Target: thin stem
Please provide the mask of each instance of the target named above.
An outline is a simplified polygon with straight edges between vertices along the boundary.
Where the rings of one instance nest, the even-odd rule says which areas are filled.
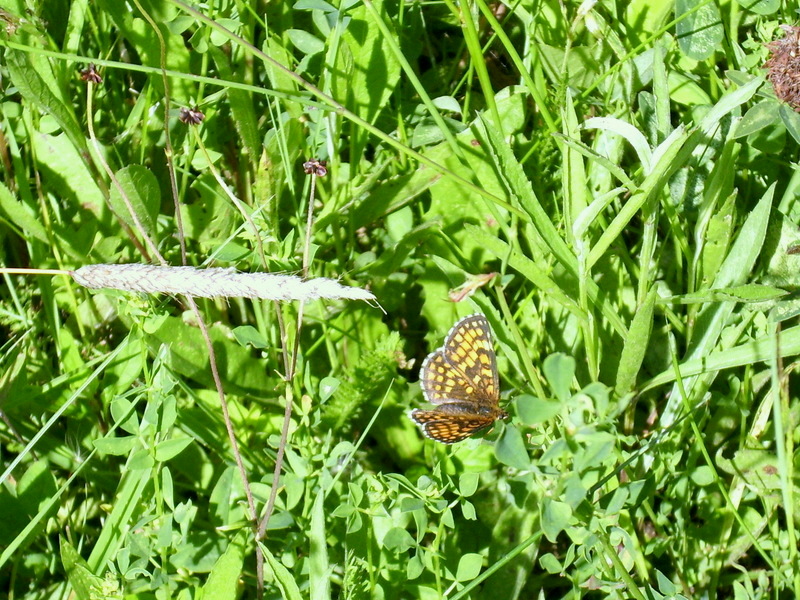
[[[264,516],[259,525],[257,539],[262,539],[266,533],[266,528],[274,508],[288,435],[289,426],[291,421],[293,396],[291,384],[295,376],[305,303],[302,299],[299,303],[295,337],[290,361],[285,361],[286,371],[286,392],[284,417],[273,476],[273,480],[267,505]],[[304,279],[308,276],[310,261],[310,248],[313,225],[313,205],[315,196],[316,180],[317,175],[312,171],[308,207],[302,271]],[[282,348],[286,348],[286,337],[282,334]],[[280,315],[280,306],[277,311]],[[259,581],[259,586],[263,585]]]

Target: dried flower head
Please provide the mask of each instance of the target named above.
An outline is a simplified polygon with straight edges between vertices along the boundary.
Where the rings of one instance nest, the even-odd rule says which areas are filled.
[[[772,54],[763,67],[768,68],[767,78],[772,84],[778,99],[787,103],[796,111],[800,113],[800,28],[796,27],[783,25],[782,28],[786,34],[782,39],[771,42],[767,45]]]
[[[96,70],[96,66],[92,63],[90,63],[87,68],[80,71],[82,81],[91,83],[98,84],[102,83],[102,78]]]
[[[186,107],[182,107],[180,110],[179,118],[181,122],[185,124],[198,125],[205,119],[205,114],[197,107],[190,108]]]
[[[327,161],[319,159],[311,159],[303,164],[304,172],[307,174],[313,174],[319,177],[323,177],[327,175]]]

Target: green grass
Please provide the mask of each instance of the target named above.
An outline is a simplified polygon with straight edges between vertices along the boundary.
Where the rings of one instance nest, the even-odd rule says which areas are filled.
[[[581,13],[579,3],[389,2],[207,2],[3,2],[0,147],[0,264],[5,267],[72,270],[91,263],[152,263],[187,264],[327,277],[374,292],[381,308],[359,301],[284,302],[188,299],[82,288],[67,276],[5,274],[0,295],[0,588],[13,598],[253,598],[421,598],[790,598],[800,596],[795,461],[800,330],[796,322],[800,258],[788,251],[799,241],[796,163],[800,117],[777,99],[762,70],[771,41],[798,17],[795,3],[597,3]],[[512,417],[483,436],[449,447],[425,440],[404,413],[424,404],[417,380],[420,364],[458,318],[484,312],[494,331],[505,408]],[[301,165],[312,158],[328,160],[328,175],[311,180]],[[198,126],[180,123],[178,110],[196,106],[206,115]],[[217,391],[201,322],[208,329],[225,404]],[[88,85],[78,75],[90,62],[98,66],[103,85]],[[255,534],[249,498],[260,518],[271,511],[264,536]],[[456,304],[450,298],[465,284],[475,292]]]

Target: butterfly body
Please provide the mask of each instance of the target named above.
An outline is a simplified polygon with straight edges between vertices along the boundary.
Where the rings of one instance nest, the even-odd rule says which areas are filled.
[[[419,425],[426,436],[441,443],[450,444],[461,441],[481,430],[491,426],[498,419],[505,419],[509,415],[499,407],[499,380],[490,326],[484,315],[476,313],[457,322],[450,331],[443,346],[429,355],[423,363],[420,375],[420,383],[427,401],[437,406],[431,410],[413,409],[408,416]]]

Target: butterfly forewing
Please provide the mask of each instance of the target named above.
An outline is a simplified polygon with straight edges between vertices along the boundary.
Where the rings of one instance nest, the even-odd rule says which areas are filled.
[[[499,376],[497,370],[495,354],[490,326],[484,315],[476,314],[467,317],[456,324],[449,333],[444,346],[442,350],[446,359],[455,367],[474,388],[473,397],[484,398],[488,401],[495,403],[499,400]]]
[[[473,399],[474,387],[469,383],[465,374],[444,357],[442,350],[438,350],[428,356],[423,365],[420,375],[420,382],[427,401],[433,404],[438,404],[454,400],[460,400],[469,401]]]
[[[459,321],[451,330],[446,339],[444,347],[430,354],[424,363],[420,375],[420,382],[427,400],[435,405],[452,400],[466,400],[496,404],[499,399],[499,381],[490,328],[484,315],[476,314]]]

